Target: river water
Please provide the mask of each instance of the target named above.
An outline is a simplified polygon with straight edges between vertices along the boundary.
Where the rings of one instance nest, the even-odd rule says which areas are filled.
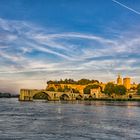
[[[16,99],[0,99],[0,140],[97,140],[127,140],[140,139],[140,102],[113,102],[95,101],[89,102],[85,101],[77,102],[45,102],[41,101],[29,102],[20,102]]]

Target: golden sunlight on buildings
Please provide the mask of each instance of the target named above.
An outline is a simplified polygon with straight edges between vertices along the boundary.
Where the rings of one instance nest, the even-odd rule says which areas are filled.
[[[123,84],[126,88],[128,91],[131,87],[131,79],[128,77],[124,78],[123,79]]]
[[[106,83],[100,82],[97,80],[92,80],[86,79],[78,80],[83,83],[80,83],[71,79],[62,80],[58,81],[49,81],[47,84],[47,85],[46,89],[39,90],[35,89],[21,89],[20,96],[19,100],[33,100],[34,96],[38,94],[43,93],[42,97],[43,96],[47,94],[46,98],[49,100],[60,100],[64,98],[64,99],[69,100],[84,99],[88,99],[92,98],[96,99],[100,98],[101,99],[116,98],[122,99],[120,98],[126,99],[131,98],[140,99],[140,97],[137,93],[137,86],[139,86],[135,83],[132,83],[131,85],[131,78],[129,77],[122,78],[119,74],[118,77],[112,81]],[[120,91],[120,94],[115,93],[115,91],[114,91],[110,94],[112,95],[106,94],[107,89],[106,88],[109,84],[117,86],[118,84],[121,88],[122,87],[124,86],[126,89],[124,96]],[[113,88],[112,86],[111,88]],[[120,86],[121,85],[123,86]],[[108,90],[109,92],[109,89]]]
[[[122,79],[120,75],[118,75],[117,81],[117,85],[122,85]]]
[[[118,76],[117,81],[117,85],[124,85],[127,90],[129,90],[131,87],[131,79],[129,77],[123,78],[119,75]]]
[[[117,85],[124,85],[127,90],[134,89],[137,87],[137,84],[133,83],[132,85],[131,82],[131,78],[129,77],[122,78],[120,75],[118,75],[117,80]]]
[[[84,84],[86,85],[72,84],[59,84],[51,83],[47,85],[46,90],[47,90],[52,87],[56,90],[54,91],[58,91],[60,88],[64,89],[65,87],[73,89],[78,90],[80,94],[83,94],[83,91],[86,86],[95,84],[100,86],[100,87],[102,90],[103,92],[106,85],[108,82],[106,83],[100,82],[98,83],[94,82],[96,83]],[[113,81],[111,81],[109,82],[114,84],[114,85],[118,84],[116,85],[121,85],[126,86],[124,87],[128,90],[135,90],[137,88],[137,84],[135,83],[131,84],[131,78],[128,77],[122,78],[121,75],[118,75],[117,79]]]

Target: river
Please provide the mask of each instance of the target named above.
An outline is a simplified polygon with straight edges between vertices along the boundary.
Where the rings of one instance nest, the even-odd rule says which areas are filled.
[[[27,102],[20,102],[16,99],[0,99],[0,140],[97,140],[131,140],[140,139],[140,102],[115,102],[95,101],[89,102],[85,101],[73,102],[47,102],[43,101]]]

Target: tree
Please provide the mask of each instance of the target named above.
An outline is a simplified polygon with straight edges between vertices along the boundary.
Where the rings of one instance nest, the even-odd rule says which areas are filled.
[[[76,89],[72,88],[73,93],[80,93],[78,89]]]
[[[114,88],[114,93],[118,95],[125,95],[126,93],[126,88],[122,85],[116,85]]]
[[[91,80],[91,83],[99,83],[99,81],[97,80]]]
[[[85,85],[90,83],[92,82],[88,79],[81,79],[77,81],[77,84],[81,85]]]
[[[104,93],[110,96],[114,93],[114,87],[115,87],[113,83],[107,83],[104,90]]]
[[[50,91],[55,91],[54,87],[51,87],[46,90]]]
[[[89,85],[85,87],[84,90],[84,94],[90,94],[90,89],[99,88],[101,86],[97,85]]]
[[[64,89],[61,87],[59,87],[58,90],[58,92],[64,92]]]
[[[11,96],[11,94],[9,93],[0,93],[0,98],[10,98]]]
[[[84,79],[81,79],[77,81],[76,81],[72,79],[63,79],[65,80],[61,79],[57,81],[57,80],[52,81],[52,80],[47,81],[47,84],[73,84],[84,85],[96,83],[100,83],[99,82],[98,80],[91,80],[83,78]]]
[[[138,84],[137,89],[137,93],[140,94],[140,84]]]
[[[50,80],[46,82],[48,83],[46,84],[54,84],[54,81]]]
[[[64,92],[69,92],[70,90],[71,89],[67,86],[64,86]]]

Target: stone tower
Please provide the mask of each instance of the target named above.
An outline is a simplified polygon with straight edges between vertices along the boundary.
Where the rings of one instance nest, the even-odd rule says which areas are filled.
[[[126,88],[128,91],[131,87],[131,79],[128,77],[124,78],[123,79],[123,84]]]
[[[120,75],[118,75],[117,81],[117,85],[122,85],[122,79]]]

